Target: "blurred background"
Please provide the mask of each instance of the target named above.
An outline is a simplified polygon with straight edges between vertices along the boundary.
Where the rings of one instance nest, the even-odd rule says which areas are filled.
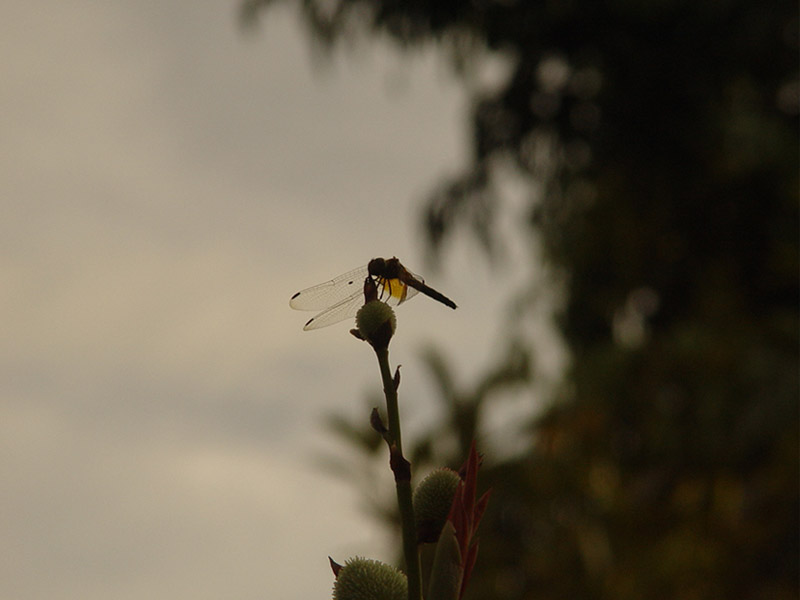
[[[485,455],[480,485],[493,491],[469,598],[796,598],[798,594],[798,22],[796,3],[746,1],[625,3],[292,1],[27,3],[9,2],[2,27],[2,160],[0,397],[0,531],[6,559],[0,563],[0,596],[12,598],[329,598],[328,554],[340,561],[357,554],[394,562],[392,489],[382,450],[365,424],[380,388],[370,351],[347,335],[347,324],[302,333],[306,315],[288,309],[291,293],[379,257],[395,255],[460,305],[454,312],[420,298],[400,308],[391,358],[402,365],[401,412],[417,476],[440,464],[460,466],[471,438]]]

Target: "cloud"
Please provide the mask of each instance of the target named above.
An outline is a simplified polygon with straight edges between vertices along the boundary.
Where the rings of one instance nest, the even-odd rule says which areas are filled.
[[[288,298],[294,292],[384,253],[408,257],[418,248],[408,203],[457,158],[456,88],[441,83],[434,60],[420,58],[409,67],[407,93],[386,86],[385,68],[406,69],[384,48],[353,69],[335,61],[335,72],[321,81],[307,65],[308,53],[293,18],[277,12],[257,41],[240,37],[231,5],[151,2],[10,3],[0,26],[0,50],[8,59],[0,65],[4,161],[0,165],[0,289],[1,471],[4,478],[0,535],[10,550],[0,568],[0,596],[18,598],[293,598],[326,597],[331,587],[326,554],[368,553],[376,545],[370,524],[356,518],[354,497],[308,465],[305,451],[320,442],[319,420],[328,410],[356,403],[364,387],[366,350],[341,329],[307,335],[300,330],[306,315],[289,311]]]
[[[15,411],[4,410],[2,437],[15,451],[14,461],[3,460],[4,484],[14,495],[4,497],[2,533],[10,552],[1,569],[5,596],[23,598],[150,597],[264,597],[270,589],[283,588],[285,598],[300,598],[312,580],[323,597],[330,583],[325,554],[344,540],[352,540],[356,521],[340,508],[352,502],[340,487],[301,463],[248,444],[212,444],[204,438],[158,433],[86,428],[90,420],[65,418],[32,405],[18,405]],[[338,519],[323,518],[336,505]],[[47,539],[47,544],[37,543],[39,535]],[[292,578],[300,582],[292,592]]]

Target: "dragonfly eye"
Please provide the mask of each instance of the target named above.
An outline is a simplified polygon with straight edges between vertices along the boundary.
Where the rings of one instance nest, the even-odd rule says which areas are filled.
[[[380,276],[384,272],[386,265],[386,261],[382,258],[373,258],[368,264],[368,271],[370,275],[375,276]]]

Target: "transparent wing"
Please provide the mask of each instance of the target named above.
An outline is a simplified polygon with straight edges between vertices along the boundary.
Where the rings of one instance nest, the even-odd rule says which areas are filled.
[[[321,312],[307,322],[303,329],[310,330],[321,328],[340,322],[348,318],[353,318],[364,303],[364,281],[368,274],[368,266],[363,266],[347,272],[329,281],[310,287],[295,294],[290,300],[290,307],[299,310],[321,310]],[[398,279],[376,278],[379,299],[392,306],[396,306],[415,296],[420,291]],[[420,277],[411,273],[420,282],[425,281]]]
[[[334,324],[346,319],[355,317],[365,300],[362,286],[354,292],[354,293],[318,314],[307,322],[303,329],[310,330],[321,328]],[[406,301],[416,295],[418,291],[396,280],[379,280],[379,299],[392,306],[396,306]],[[403,287],[406,291],[404,298],[401,291]]]
[[[329,281],[310,287],[295,294],[290,300],[290,307],[299,310],[321,310],[331,308],[346,299],[359,295],[363,298],[363,284],[368,272],[367,266],[363,266],[347,272]]]
[[[353,318],[364,303],[364,297],[363,292],[360,288],[355,293],[323,311],[308,321],[303,328],[305,331],[325,327],[339,322],[349,318]]]

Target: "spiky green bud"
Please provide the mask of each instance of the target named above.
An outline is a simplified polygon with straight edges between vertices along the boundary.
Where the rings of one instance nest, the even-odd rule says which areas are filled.
[[[438,538],[450,510],[460,478],[456,472],[448,468],[439,468],[430,473],[417,487],[414,493],[413,500],[418,539],[421,542],[435,542]]]
[[[358,331],[362,339],[366,340],[374,346],[377,344],[386,346],[396,330],[396,317],[392,308],[384,302],[377,300],[372,300],[361,307],[356,316],[356,323]]]
[[[408,590],[407,577],[393,566],[375,560],[359,557],[355,557],[346,561],[345,565],[339,570],[333,591],[333,600],[407,600]]]

